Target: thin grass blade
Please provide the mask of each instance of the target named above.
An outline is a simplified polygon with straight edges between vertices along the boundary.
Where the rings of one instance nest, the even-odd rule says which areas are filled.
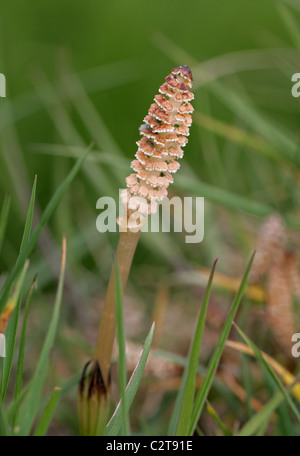
[[[3,311],[0,315],[0,332],[4,332],[7,324],[6,335],[6,344],[7,348],[6,352],[6,356],[3,361],[0,390],[2,402],[4,400],[8,386],[12,365],[15,346],[19,314],[23,291],[23,286],[27,270],[29,265],[29,261],[26,261],[19,277],[15,288],[11,296],[6,303]]]
[[[130,379],[125,392],[126,396],[126,402],[127,412],[129,410],[137,392],[141,381],[144,370],[150,350],[153,337],[154,329],[155,324],[153,323],[151,328],[146,338],[143,349],[141,353],[139,361]],[[121,403],[119,402],[114,413],[111,418],[104,432],[104,435],[109,436],[117,436],[119,433],[122,426],[122,420]]]
[[[222,421],[217,412],[211,404],[207,401],[207,403],[206,407],[207,411],[212,418],[214,420],[218,427],[222,432],[225,436],[231,436],[234,434],[228,428]]]
[[[287,403],[293,412],[297,419],[300,424],[300,413],[295,405],[291,396],[275,373],[273,369],[270,365],[265,359],[261,352],[258,348],[240,328],[235,324],[235,327],[242,338],[253,351],[260,362],[265,369],[273,380],[277,387],[283,395]]]
[[[2,246],[6,228],[8,219],[10,204],[10,198],[7,196],[5,196],[0,216],[0,252]]]
[[[300,383],[292,373],[273,358],[269,355],[262,351],[260,351],[262,355],[266,361],[272,368],[277,375],[281,378],[283,382],[287,387],[291,386],[291,391],[299,403],[300,401]],[[246,344],[230,340],[227,340],[226,345],[227,346],[239,351],[241,353],[249,355],[254,357],[256,356],[252,349]]]
[[[273,397],[261,410],[251,417],[248,421],[236,435],[239,436],[250,436],[254,435],[264,426],[267,421],[268,423],[272,414],[281,403],[285,397],[278,391]]]
[[[56,387],[53,392],[45,408],[38,424],[35,430],[34,435],[35,436],[44,436],[46,433],[56,408],[59,399],[62,391],[60,387]]]
[[[300,49],[300,40],[299,23],[296,18],[291,12],[289,8],[285,5],[281,3],[277,2],[277,8],[279,12],[289,34],[294,44],[295,48]]]
[[[17,365],[16,379],[15,386],[14,398],[16,399],[21,392],[22,382],[23,371],[24,357],[25,345],[26,333],[27,323],[32,294],[33,290],[36,285],[37,275],[36,275],[33,280],[28,293],[26,302],[23,322],[20,340],[19,355]]]
[[[242,299],[247,282],[247,279],[251,268],[255,253],[255,251],[252,255],[243,278],[239,289],[236,295],[230,310],[220,337],[216,348],[211,358],[206,376],[196,396],[195,404],[193,410],[188,433],[189,435],[193,434],[209,393],[219,362],[221,358],[226,341],[228,337],[239,306]]]
[[[3,404],[0,400],[0,435],[1,437],[10,435],[9,434],[8,425],[7,420],[3,406]]]
[[[20,248],[21,253],[25,246],[28,242],[30,238],[32,227],[33,218],[35,201],[36,192],[37,176],[35,176],[29,205],[23,235]]]
[[[63,287],[65,271],[66,255],[66,240],[64,236],[63,240],[62,251],[61,267],[58,287],[53,312],[52,317],[40,357],[31,382],[29,390],[20,409],[18,420],[15,429],[17,430],[16,434],[23,436],[29,434],[38,411],[40,403],[48,365],[48,360],[50,351],[53,345],[54,340],[58,324],[63,291]]]
[[[195,394],[195,383],[199,358],[206,318],[207,311],[212,285],[213,278],[217,262],[217,259],[213,264],[200,311],[193,339],[191,345],[187,364],[185,368],[181,385],[175,405],[172,419],[170,429],[169,428],[170,435],[174,435],[173,432],[174,421],[176,421],[175,435],[180,436],[187,435],[190,420],[192,411]]]
[[[47,206],[38,224],[28,242],[24,246],[11,273],[8,277],[1,292],[0,299],[0,313],[3,309],[12,285],[16,277],[19,273],[23,266],[27,257],[29,256],[36,244],[40,234],[43,228],[47,223],[70,185],[79,171],[81,166],[92,147],[91,145],[82,156],[77,161],[66,178],[62,183],[53,196]]]
[[[21,304],[22,298],[22,292],[21,292],[18,299],[17,306],[16,304],[17,309],[12,314],[8,329],[7,341],[9,346],[8,355],[4,363],[5,369],[3,373],[6,384],[3,385],[3,400],[5,395],[8,384],[13,358],[17,332]],[[37,177],[35,176],[29,205],[23,235],[21,243],[20,252],[22,252],[23,248],[29,240],[32,227],[35,200],[36,190],[36,185]]]

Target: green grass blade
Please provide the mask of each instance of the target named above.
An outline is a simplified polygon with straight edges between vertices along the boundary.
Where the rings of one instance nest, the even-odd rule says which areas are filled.
[[[8,219],[10,204],[10,199],[7,195],[4,199],[0,216],[0,252],[2,246],[6,228]]]
[[[24,399],[26,395],[30,389],[32,380],[20,391],[20,393],[19,394],[8,407],[6,413],[7,419],[9,423],[13,421],[15,416],[18,411],[20,405]],[[68,380],[65,383],[61,388],[61,395],[67,394],[70,390],[74,389],[77,386],[82,374],[81,371],[74,375]]]
[[[103,120],[100,116],[99,111],[94,106],[90,100],[85,90],[85,88],[75,73],[66,72],[63,76],[63,81],[65,89],[65,92],[74,105],[78,113],[90,134],[95,141],[101,148],[101,149],[111,151],[111,154],[122,155],[122,151],[114,137],[109,131]],[[77,92],[78,97],[73,96],[73,91]]]
[[[57,292],[52,316],[47,334],[35,372],[31,382],[30,388],[20,409],[18,420],[16,424],[17,434],[23,436],[29,434],[39,408],[44,384],[47,371],[49,354],[54,341],[59,319],[62,298],[65,269],[66,253],[66,241],[64,237],[63,242],[62,253],[61,268]]]
[[[261,410],[251,417],[248,421],[243,427],[236,435],[239,436],[251,436],[256,434],[265,424],[265,423],[269,421],[272,414],[281,403],[285,397],[278,391],[273,397]]]
[[[195,394],[195,382],[199,358],[206,318],[207,311],[212,285],[213,278],[217,262],[217,259],[213,265],[207,285],[200,311],[192,342],[190,348],[187,365],[184,371],[182,382],[177,396],[172,419],[170,423],[169,435],[174,435],[174,427],[175,427],[175,436],[183,436],[187,435],[192,411]]]
[[[11,317],[7,331],[7,343],[9,347],[8,351],[8,355],[5,360],[3,374],[4,382],[1,389],[3,401],[5,396],[7,388],[12,365],[16,339],[19,319],[21,303],[22,299],[22,291],[21,289],[16,307]],[[36,190],[36,183],[37,179],[35,175],[35,177],[32,189],[30,201],[27,213],[26,220],[21,243],[20,252],[21,252],[26,244],[29,240],[32,227],[33,216],[35,200]]]
[[[136,61],[130,60],[124,60],[105,65],[82,71],[78,74],[88,94],[106,90],[113,87],[118,87],[140,79],[140,66]],[[14,116],[3,116],[3,117],[0,127],[0,131],[25,118],[27,118],[43,110],[44,106],[36,96],[36,87],[34,90],[30,90],[13,98],[10,104],[14,113]],[[49,101],[51,106],[55,106],[57,102],[55,98]],[[64,92],[62,95],[62,101],[64,101],[68,98]],[[79,95],[73,91],[73,98]]]
[[[34,209],[36,191],[37,177],[38,176],[35,176],[29,206],[26,219],[25,226],[21,243],[20,251],[21,253],[24,248],[24,247],[28,242],[29,241],[31,232],[33,219]]]
[[[233,436],[233,434],[232,433],[222,421],[219,416],[217,412],[211,404],[207,401],[207,405],[206,407],[207,411],[212,418],[215,422],[220,430],[222,431],[225,436]]]
[[[124,324],[123,305],[122,286],[118,264],[116,259],[115,261],[115,287],[116,297],[115,301],[117,330],[118,350],[118,365],[119,383],[119,387],[121,402],[122,419],[123,423],[124,433],[125,437],[130,435],[130,423],[128,411],[126,403],[127,398],[125,393],[127,382],[126,357],[126,344]]]
[[[42,71],[40,71],[35,73],[35,81],[38,93],[38,94],[43,101],[50,117],[58,132],[67,146],[70,142],[84,148],[85,142],[80,133],[74,124],[73,120],[70,118],[69,113],[57,91]],[[113,194],[113,189],[112,181],[107,173],[100,167],[91,166],[88,162],[83,165],[83,171],[87,176],[90,182],[94,185],[98,192],[100,190],[106,194]],[[53,106],[53,100],[55,100],[55,106]],[[66,88],[63,92],[67,93]]]
[[[195,111],[193,115],[193,121],[197,123],[201,127],[215,134],[239,145],[244,146],[252,150],[277,162],[282,163],[282,159],[284,158],[280,152],[260,137],[232,124],[226,123],[203,112],[199,112]]]
[[[248,416],[249,418],[253,413],[253,411],[251,405],[252,390],[251,379],[251,375],[248,368],[247,367],[247,359],[245,355],[246,354],[242,354],[241,359],[241,367],[242,373],[241,371],[242,381],[246,394],[246,398],[245,403]]]
[[[47,155],[59,157],[66,157],[70,158],[77,159],[81,156],[85,149],[81,147],[61,145],[62,144],[33,143],[31,149],[34,153],[42,155]],[[126,157],[118,156],[118,160],[116,163],[116,159],[114,155],[110,153],[103,150],[94,150],[92,154],[87,157],[86,162],[89,163],[91,162],[101,164],[118,167],[122,171],[128,171],[128,167],[130,166],[130,161]]]
[[[2,373],[1,377],[0,392],[2,401],[4,401],[9,381],[12,365],[15,346],[19,316],[20,307],[22,298],[23,288],[24,281],[29,264],[29,261],[26,261],[22,271],[21,272],[14,290],[11,296],[7,302],[4,311],[4,313],[9,306],[12,313],[9,319],[6,331],[6,356],[3,360]]]
[[[34,435],[35,436],[44,436],[46,433],[48,429],[50,422],[52,418],[58,401],[60,397],[62,391],[60,387],[56,387],[53,392],[45,408],[38,424],[35,430]]]
[[[291,396],[282,383],[275,373],[273,369],[270,365],[265,359],[258,348],[240,328],[236,324],[235,326],[238,332],[241,337],[253,351],[260,362],[265,369],[273,380],[276,385],[283,395],[287,403],[293,412],[297,419],[300,424],[300,413],[295,405]]]
[[[195,179],[191,179],[190,177],[179,176],[175,183],[176,187],[194,194],[200,195],[216,203],[224,205],[235,210],[240,210],[256,216],[265,217],[274,211],[274,208],[233,193],[229,191],[219,188]]]
[[[295,164],[299,166],[299,159],[297,154],[298,146],[297,142],[293,136],[286,133],[265,116],[252,104],[236,91],[218,81],[214,81],[210,86],[210,90],[227,106],[240,118],[246,122],[260,135],[272,145],[277,150],[282,151],[282,160],[288,160],[291,164]]]
[[[0,435],[1,437],[6,436],[8,436],[9,433],[8,428],[7,418],[6,417],[2,402],[0,400]]]
[[[216,348],[212,356],[209,364],[207,373],[199,390],[196,396],[195,404],[193,410],[189,428],[189,435],[192,435],[195,429],[211,387],[219,362],[221,358],[226,341],[228,337],[239,306],[247,283],[247,279],[251,268],[255,253],[255,251],[252,255],[241,283],[230,310],[220,337]]]
[[[143,349],[141,353],[139,361],[130,379],[125,392],[126,396],[126,404],[127,410],[128,412],[134,399],[141,381],[144,370],[150,350],[153,337],[154,327],[154,323],[153,323],[145,341]],[[117,436],[122,426],[122,418],[121,406],[120,401],[106,428],[103,435],[110,436]]]
[[[47,206],[38,224],[29,240],[24,247],[18,258],[16,263],[11,273],[8,277],[1,292],[0,299],[0,313],[3,309],[12,285],[16,277],[22,268],[27,257],[29,256],[36,244],[40,234],[43,228],[47,223],[70,185],[78,173],[83,162],[91,149],[91,145],[82,156],[77,161],[66,178],[62,183],[53,196]]]
[[[277,2],[277,8],[285,25],[288,32],[292,41],[293,41],[294,45],[297,49],[300,49],[300,40],[299,23],[295,17],[291,12],[287,6],[281,3]]]
[[[16,308],[13,313],[11,317],[7,331],[9,333],[7,334],[8,354],[3,365],[4,369],[2,374],[3,378],[3,382],[1,386],[2,396],[3,401],[4,399],[7,388],[12,365],[16,339],[19,319],[21,303],[22,299],[22,290],[21,288]],[[21,243],[20,252],[21,252],[26,244],[29,240],[32,227],[33,216],[35,200],[36,188],[36,176],[35,176],[29,205],[22,239]]]
[[[31,386],[31,382],[29,382],[21,391],[18,396],[14,399],[7,409],[6,413],[7,419],[9,423],[14,423],[15,416],[17,415],[18,411],[20,405],[24,399]]]
[[[191,177],[185,177],[181,175],[176,180],[174,186],[187,192],[202,196],[208,200],[218,204],[225,205],[231,209],[243,211],[252,215],[262,217],[266,217],[275,211],[276,211],[276,208],[233,193],[227,190],[219,188],[195,179]],[[299,221],[294,218],[287,216],[283,216],[286,223],[291,228],[299,230],[300,226]]]
[[[23,370],[24,358],[25,344],[28,315],[30,306],[33,289],[36,285],[37,275],[36,275],[33,280],[28,293],[26,302],[23,322],[20,340],[19,355],[17,365],[16,379],[15,386],[14,398],[16,399],[19,395],[21,391]]]

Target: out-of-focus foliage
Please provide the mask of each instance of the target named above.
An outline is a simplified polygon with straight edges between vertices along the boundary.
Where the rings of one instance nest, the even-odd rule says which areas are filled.
[[[50,394],[55,386],[63,386],[59,406],[49,433],[77,433],[75,379],[93,350],[102,303],[118,237],[117,233],[99,234],[96,229],[96,201],[101,196],[117,197],[137,148],[138,129],[163,78],[174,66],[188,64],[193,71],[195,91],[194,120],[184,158],[171,194],[205,197],[205,235],[202,244],[186,244],[183,233],[142,233],[136,254],[124,303],[126,334],[133,347],[129,356],[143,343],[155,313],[156,320],[155,347],[161,356],[148,361],[151,378],[132,407],[134,429],[161,434],[166,432],[182,367],[207,279],[202,272],[218,257],[219,288],[213,286],[203,341],[201,365],[205,366],[217,342],[232,295],[243,274],[246,259],[258,243],[258,229],[270,213],[277,212],[287,226],[288,246],[297,257],[300,243],[299,192],[299,98],[291,97],[292,75],[300,70],[300,9],[297,0],[246,0],[152,1],[122,0],[76,2],[68,0],[2,2],[0,20],[0,72],[6,76],[7,98],[0,98],[0,202],[5,218],[0,226],[0,286],[12,270],[18,256],[34,177],[37,173],[37,182],[34,226],[57,188],[78,158],[93,141],[93,148],[40,238],[32,256],[27,274],[28,288],[38,270],[38,288],[33,292],[27,327],[24,372],[24,382],[29,379],[38,359],[52,310],[53,297],[59,276],[61,237],[66,234],[68,246],[64,294],[56,344],[50,359],[52,367],[48,374],[47,387]],[[274,385],[249,358],[237,358],[227,347],[209,400],[225,428],[233,429],[234,423],[244,424],[273,394]],[[255,343],[296,375],[297,363],[283,351],[265,315],[267,289],[264,280],[247,290],[238,316],[239,324]],[[282,404],[270,422],[271,433],[295,434],[298,430],[286,406]],[[203,433],[220,432],[208,414],[204,414],[201,426]],[[8,396],[13,394],[13,386],[8,388]],[[14,359],[12,377],[17,371]],[[10,210],[8,214],[8,193],[10,197]]]

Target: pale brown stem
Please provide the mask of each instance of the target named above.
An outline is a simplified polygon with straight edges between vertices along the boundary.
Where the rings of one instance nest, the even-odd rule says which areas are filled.
[[[103,380],[105,385],[108,385],[109,376],[112,354],[113,345],[116,331],[115,306],[115,266],[113,265],[105,299],[99,330],[98,338],[95,351],[95,358],[98,362],[100,367]],[[133,258],[140,235],[140,231],[136,232],[126,231],[128,232],[121,232],[117,250],[116,257],[118,262],[123,292],[124,293],[126,286]]]

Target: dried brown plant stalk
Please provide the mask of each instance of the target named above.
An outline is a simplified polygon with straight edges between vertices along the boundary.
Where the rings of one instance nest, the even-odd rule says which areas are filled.
[[[284,222],[279,214],[271,214],[263,225],[259,235],[258,241],[257,254],[253,264],[251,281],[258,282],[266,278],[266,307],[267,319],[276,339],[278,343],[288,356],[291,356],[292,343],[291,338],[296,331],[296,324],[300,324],[297,320],[297,305],[300,299],[300,278],[296,255],[292,252],[287,251],[287,242],[288,238]]]
[[[284,253],[286,240],[287,238],[285,226],[280,215],[275,213],[269,216],[261,228],[258,239],[258,243],[256,251],[256,255],[254,259],[251,274],[251,279],[254,283],[258,281],[268,274],[271,266],[282,258]]]
[[[297,265],[296,256],[290,252],[286,252],[283,256],[281,260],[277,262],[271,267],[268,278],[267,315],[270,325],[279,345],[283,348],[288,356],[291,356],[292,341],[291,340],[293,334],[296,333],[296,314],[293,308],[295,303],[299,302],[299,296],[300,284],[299,273]]]
[[[121,196],[125,209],[125,215],[119,217],[120,237],[116,255],[123,291],[125,290],[133,258],[142,227],[149,214],[157,212],[157,202],[167,196],[167,188],[173,181],[172,175],[181,167],[176,160],[183,157],[182,147],[186,145],[192,120],[191,115],[193,108],[190,102],[194,97],[190,89],[192,85],[192,74],[188,66],[180,66],[173,69],[159,89],[160,94],[156,95],[143,124],[140,128],[141,140],[137,142],[138,148],[136,159],[132,161],[131,166],[134,172],[126,178],[127,189],[122,192]],[[112,352],[116,329],[115,306],[115,266],[113,266],[106,294],[92,368],[88,381],[94,381],[96,377],[101,388],[101,396],[95,391],[94,383],[92,388],[87,387],[79,389],[80,419],[86,429],[87,422],[84,410],[89,410],[83,395],[84,389],[87,389],[90,403],[92,401],[91,394],[95,394],[97,405],[101,400],[106,402],[109,391],[109,383]],[[98,411],[105,409],[97,406]],[[103,422],[103,417],[98,421]]]
[[[95,356],[100,366],[103,379],[105,385],[108,385],[111,360],[116,328],[115,313],[115,265],[114,263],[112,270],[108,286],[101,318],[98,337],[95,352]],[[125,290],[132,262],[133,258],[140,235],[140,231],[134,232],[129,230],[126,232],[121,232],[116,255],[117,262],[118,262],[123,291]]]

